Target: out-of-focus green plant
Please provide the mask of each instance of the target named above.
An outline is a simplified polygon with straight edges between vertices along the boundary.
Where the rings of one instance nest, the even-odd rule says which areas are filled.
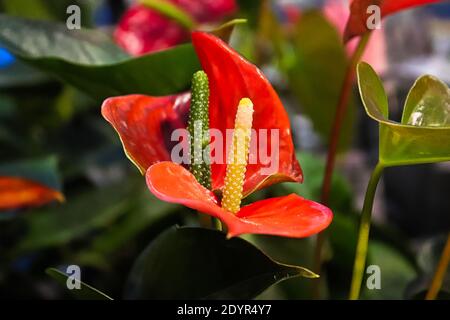
[[[0,19],[0,44],[6,47],[19,58],[43,71],[54,75],[95,98],[101,100],[107,97],[132,93],[145,93],[155,95],[163,95],[182,91],[189,87],[191,75],[200,68],[191,44],[183,45],[167,50],[135,58],[131,58],[118,47],[103,33],[99,31],[85,29],[74,32],[68,32],[65,25],[41,21],[36,21],[13,17],[1,14]]]
[[[325,17],[319,11],[310,11],[302,14],[301,18],[296,25],[292,35],[293,39],[292,56],[291,62],[286,66],[289,84],[299,103],[304,114],[310,118],[315,129],[327,144],[329,139],[335,112],[334,108],[338,99],[349,61],[342,41],[337,31]],[[343,122],[343,129],[340,138],[340,149],[344,150],[349,147],[353,136],[356,100],[350,97],[348,111]]]
[[[67,288],[68,281],[71,281],[75,288],[74,290],[70,290],[71,294],[80,299],[87,300],[113,300],[111,297],[95,288],[75,278],[69,280],[69,275],[55,268],[47,268],[46,273],[51,277],[55,279],[59,284],[65,288]]]

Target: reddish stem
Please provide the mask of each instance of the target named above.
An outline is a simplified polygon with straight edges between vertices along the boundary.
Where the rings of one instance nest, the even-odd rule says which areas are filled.
[[[321,193],[321,203],[325,205],[329,204],[330,193],[331,189],[331,183],[335,165],[335,161],[343,122],[347,113],[349,101],[356,72],[356,66],[361,59],[366,47],[371,34],[370,31],[361,36],[357,46],[350,59],[342,87],[333,122],[333,125],[329,139],[329,144],[325,170]],[[326,239],[325,232],[321,232],[317,237],[314,256],[314,271],[320,274],[322,261],[322,253],[324,244]],[[313,294],[315,298],[320,298],[320,285],[318,280],[314,282]]]

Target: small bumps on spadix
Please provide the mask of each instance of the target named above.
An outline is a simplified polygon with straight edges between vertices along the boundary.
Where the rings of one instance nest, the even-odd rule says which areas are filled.
[[[246,169],[251,137],[251,131],[253,119],[253,114],[254,110],[252,101],[248,98],[243,98],[240,102],[237,110],[232,142],[231,149],[228,155],[226,173],[223,192],[222,207],[227,210],[233,213],[237,213],[240,209],[240,206],[243,194],[243,186],[245,178]]]
[[[211,189],[211,174],[209,154],[209,143],[210,139],[209,128],[209,90],[208,77],[204,71],[199,71],[193,74],[191,92],[191,101],[188,124],[188,129],[190,136],[190,170],[199,183],[206,188]]]

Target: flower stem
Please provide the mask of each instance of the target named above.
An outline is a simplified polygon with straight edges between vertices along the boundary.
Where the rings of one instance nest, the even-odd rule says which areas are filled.
[[[356,72],[356,66],[360,60],[370,37],[370,33],[366,33],[360,40],[357,47],[354,52],[349,63],[337,107],[333,122],[333,125],[329,139],[329,143],[324,179],[322,184],[321,197],[321,202],[327,205],[329,202],[331,183],[334,170],[335,162],[342,125],[348,108],[349,101]]]
[[[366,192],[362,211],[355,259],[349,299],[352,300],[356,300],[359,298],[364,272],[368,249],[369,235],[371,223],[371,217],[375,194],[376,192],[377,186],[384,168],[379,162],[372,173]]]
[[[448,268],[450,260],[450,232],[449,234],[445,246],[438,265],[428,292],[427,293],[425,299],[428,300],[435,300],[440,290]]]
[[[360,60],[364,52],[371,35],[369,31],[361,37],[357,46],[350,59],[346,72],[337,106],[329,139],[329,145],[327,155],[325,171],[322,186],[320,199],[322,204],[327,205],[329,204],[330,193],[332,178],[334,170],[336,154],[337,152],[342,125],[346,115],[356,71],[356,66]],[[317,235],[314,256],[314,271],[319,274],[321,271],[323,246],[326,241],[326,234],[325,231]],[[315,299],[320,298],[320,281],[315,281],[313,285],[313,295]]]

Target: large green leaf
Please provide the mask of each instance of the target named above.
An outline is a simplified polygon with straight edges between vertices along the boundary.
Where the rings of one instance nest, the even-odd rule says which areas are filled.
[[[81,13],[81,25],[84,27],[92,25],[93,15],[94,10],[97,9],[101,2],[97,0],[31,0],[33,1],[25,0],[1,0],[0,5],[6,14],[19,17],[26,18],[44,20],[59,21],[64,22],[69,16],[66,11],[70,5],[76,5],[80,7]]]
[[[101,234],[97,235],[89,247],[77,255],[77,262],[86,265],[94,265],[98,267],[108,268],[110,265],[110,260],[111,255],[127,245],[137,235],[155,224],[176,213],[179,206],[165,202],[160,201],[148,192],[148,190],[145,186],[138,194],[138,196],[133,198],[133,206],[120,221],[105,230]]]
[[[330,134],[336,109],[348,64],[345,48],[337,31],[320,12],[312,11],[303,14],[295,30],[294,37],[294,47],[295,57],[287,71],[289,83],[301,106],[303,111],[311,120],[318,133],[327,141]],[[351,141],[354,123],[355,107],[354,100],[352,96],[342,128],[341,140],[339,145],[341,149],[347,146]]]
[[[281,263],[292,265],[313,266],[312,258],[314,257],[313,246],[314,242],[312,238],[297,239],[291,238],[256,235],[249,234],[243,237],[264,252],[273,259]],[[309,299],[311,296],[310,291],[312,282],[303,280],[305,279],[299,277],[277,283],[265,290],[257,299],[275,299],[279,298],[286,299]]]
[[[382,83],[375,71],[366,63],[359,63],[358,68],[358,80],[361,97],[365,108],[368,115],[379,123],[380,131],[379,162],[385,166],[392,166],[438,162],[450,160],[450,91],[447,85],[432,76],[426,75],[418,79],[410,91],[404,109],[401,123],[389,120],[389,113],[388,100]]]
[[[73,198],[69,194],[67,201],[64,205],[51,208],[45,208],[36,210],[33,214],[27,215],[26,220],[28,228],[26,235],[14,249],[12,253],[15,254],[61,245],[84,235],[88,232],[95,229],[107,226],[113,222],[118,216],[126,212],[130,205],[131,197],[136,190],[136,185],[115,185],[97,190],[84,193]]]
[[[188,88],[190,83],[192,74],[200,68],[195,52],[191,44],[182,45],[171,49],[135,58],[131,58],[120,50],[106,35],[98,31],[84,29],[80,30],[68,30],[65,25],[0,15],[0,44],[6,47],[18,57],[28,63],[44,71],[52,74],[85,92],[97,99],[102,99],[113,96],[135,93],[155,95],[164,95],[182,91]]]
[[[315,274],[305,268],[281,264],[272,260],[251,244],[240,238],[227,239],[224,233],[213,230],[197,228],[171,228],[152,242],[137,260],[130,276],[127,286],[126,298],[137,299],[203,299],[248,299],[253,298],[273,284],[292,277],[301,276],[309,278],[317,278]]]
[[[19,16],[29,18],[38,18],[48,20],[55,18],[46,2],[42,0],[27,1],[29,0],[3,0],[2,3],[3,10],[10,15]]]
[[[79,283],[81,289],[75,289],[71,290],[67,289],[67,280],[69,276],[65,273],[57,269],[53,268],[47,268],[46,273],[58,282],[62,286],[66,288],[72,295],[78,299],[85,300],[114,300],[104,293],[93,287],[79,280],[74,279],[73,281]]]

